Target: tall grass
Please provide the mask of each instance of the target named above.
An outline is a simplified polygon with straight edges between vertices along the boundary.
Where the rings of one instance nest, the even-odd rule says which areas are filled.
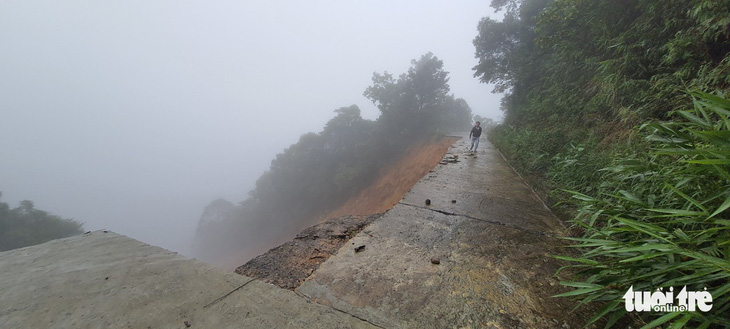
[[[589,191],[569,190],[578,207],[577,216],[571,221],[585,232],[582,237],[571,237],[580,257],[555,256],[573,263],[560,270],[570,268],[574,274],[573,281],[561,283],[574,289],[558,296],[572,296],[584,304],[600,302],[604,304],[588,324],[604,319],[608,328],[627,315],[647,328],[666,325],[672,328],[691,327],[730,327],[730,210],[730,100],[701,92],[692,92],[694,109],[674,112],[676,121],[648,123],[641,128],[652,148],[650,152],[638,152],[612,161],[610,165],[597,172],[601,180]],[[660,287],[681,287],[686,285],[688,290],[707,290],[713,295],[713,306],[711,312],[639,313],[626,314],[622,297],[631,285],[635,291],[653,291]]]

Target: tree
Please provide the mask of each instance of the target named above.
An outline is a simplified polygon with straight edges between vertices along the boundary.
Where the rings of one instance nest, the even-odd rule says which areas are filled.
[[[33,202],[29,200],[23,200],[18,207],[11,209],[7,203],[0,202],[0,251],[10,250],[42,243],[55,239],[67,237],[83,233],[82,224],[71,219],[65,219],[35,208]]]
[[[382,74],[374,73],[372,78],[373,84],[365,90],[364,95],[372,101],[381,111],[381,116],[378,121],[385,125],[387,131],[401,137],[429,133],[440,128],[445,129],[465,124],[459,120],[469,120],[471,111],[465,101],[458,100],[449,94],[450,90],[448,72],[443,70],[443,62],[430,52],[411,62],[411,66],[406,73],[400,75],[396,81],[387,71]]]
[[[445,98],[444,108],[441,112],[442,116],[439,120],[441,121],[443,130],[450,131],[461,131],[469,129],[471,121],[472,113],[471,108],[465,100],[461,98],[456,98],[452,95],[450,95]]]
[[[410,93],[415,100],[415,109],[416,113],[428,114],[437,110],[448,94],[450,87],[448,84],[448,72],[443,70],[443,62],[429,52],[421,57],[418,61],[412,59],[411,66],[407,73],[406,85]]]
[[[495,84],[494,92],[506,92],[502,103],[511,110],[506,111],[505,122],[509,124],[518,124],[530,117],[521,111],[525,106],[527,98],[532,88],[540,79],[542,75],[541,58],[544,54],[535,44],[535,27],[537,23],[537,18],[540,13],[550,1],[546,0],[493,0],[491,6],[497,10],[506,9],[505,15],[502,21],[497,21],[487,17],[483,18],[478,25],[478,35],[473,41],[476,51],[475,55],[479,63],[473,67],[475,77],[479,78],[481,82]]]
[[[479,24],[479,34],[474,40],[478,64],[473,68],[475,76],[483,82],[496,83],[496,91],[507,91],[503,104],[505,123],[517,127],[535,127],[573,122],[584,129],[559,132],[568,136],[583,135],[602,123],[630,127],[648,118],[666,118],[669,109],[690,106],[684,91],[688,89],[710,90],[730,87],[730,61],[727,57],[730,32],[730,1],[682,0],[655,1],[651,0],[588,1],[580,0],[495,0],[491,5],[497,9],[507,9],[503,21],[484,18]]]
[[[480,123],[484,130],[488,130],[495,126],[496,126],[496,122],[492,119],[491,118],[483,117],[479,115],[474,115],[473,119],[475,123],[476,122],[480,122]]]

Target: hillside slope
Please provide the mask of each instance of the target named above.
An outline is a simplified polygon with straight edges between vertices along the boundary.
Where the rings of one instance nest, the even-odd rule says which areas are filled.
[[[379,176],[371,185],[337,209],[324,216],[325,219],[351,215],[372,215],[382,213],[390,209],[401,200],[404,195],[422,178],[437,165],[449,148],[459,139],[455,137],[445,137],[436,141],[424,141],[413,146],[403,155],[399,161],[383,170]]]
[[[384,169],[377,179],[368,187],[337,209],[322,217],[326,219],[304,230],[292,240],[284,243],[252,259],[236,269],[236,273],[254,277],[287,289],[295,288],[335,252],[367,225],[398,203],[411,188],[439,163],[452,145],[459,138],[447,137],[415,144],[394,164]]]

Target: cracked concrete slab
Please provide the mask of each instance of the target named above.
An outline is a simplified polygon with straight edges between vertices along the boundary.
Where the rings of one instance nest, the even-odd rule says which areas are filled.
[[[358,234],[327,261],[295,293],[244,276],[223,272],[213,267],[114,233],[98,232],[7,252],[0,253],[0,328],[376,328],[552,328],[579,327],[587,320],[581,314],[569,313],[574,305],[570,300],[549,297],[564,291],[552,275],[561,264],[549,256],[564,246],[561,240],[562,226],[486,140],[482,141],[482,151],[475,157],[465,154],[466,138],[461,138],[446,156],[457,160],[438,166],[415,185],[399,204]],[[356,253],[354,248],[362,245],[366,248]]]
[[[483,139],[478,157],[466,156],[466,137],[456,142],[447,156],[459,155],[458,162],[439,165],[413,188],[400,203],[353,238],[351,242],[326,261],[296,291],[314,301],[357,316],[380,326],[390,328],[443,328],[462,327],[485,328],[544,328],[579,327],[586,320],[579,314],[571,314],[570,310],[575,306],[571,300],[550,297],[564,291],[553,274],[562,264],[550,257],[565,246],[560,239],[563,227],[491,145]],[[352,249],[361,244],[367,247],[360,253]],[[424,204],[425,199],[431,199],[431,205]]]
[[[204,263],[113,233],[100,231],[81,236],[58,240],[35,246],[0,253],[0,328],[377,328],[367,322],[329,307],[313,303],[293,292],[243,276],[225,272]]]
[[[475,157],[464,151],[469,147],[464,138],[454,144],[447,154],[459,156],[459,163],[440,165],[415,186],[404,198],[401,202],[416,205],[424,205],[425,198],[431,200],[430,208],[503,223],[507,225],[546,232],[560,232],[564,227],[544,205],[531,189],[504,160],[497,150],[487,141],[482,141],[480,152]]]

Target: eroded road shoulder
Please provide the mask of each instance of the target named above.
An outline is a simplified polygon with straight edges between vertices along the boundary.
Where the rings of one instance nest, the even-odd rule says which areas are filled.
[[[554,328],[577,327],[586,321],[578,314],[569,314],[574,305],[570,300],[550,297],[563,291],[553,275],[562,264],[548,255],[557,253],[565,246],[559,238],[563,227],[485,139],[481,143],[482,149],[476,157],[466,154],[466,138],[455,143],[441,164],[415,186],[400,203],[357,235],[323,264],[296,291],[316,302],[330,306],[382,327],[446,328],[457,327],[516,328]],[[354,247],[367,246],[361,252],[355,252]]]

